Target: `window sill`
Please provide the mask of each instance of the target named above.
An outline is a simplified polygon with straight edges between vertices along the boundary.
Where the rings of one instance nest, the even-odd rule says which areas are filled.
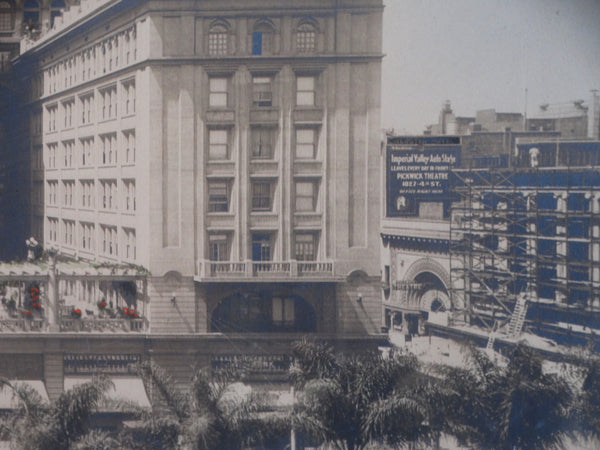
[[[294,216],[303,217],[309,217],[320,216],[322,213],[320,211],[316,210],[311,210],[313,211],[294,211]]]

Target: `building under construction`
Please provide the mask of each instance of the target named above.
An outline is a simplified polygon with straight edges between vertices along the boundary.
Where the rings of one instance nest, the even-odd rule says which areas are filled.
[[[451,206],[450,245],[451,296],[454,313],[454,324],[461,323],[482,327],[489,332],[488,347],[493,347],[496,336],[515,338],[524,330],[553,340],[558,343],[600,346],[600,240],[600,142],[553,142],[519,143],[506,168],[478,169],[461,168],[451,170],[451,189],[457,197]]]

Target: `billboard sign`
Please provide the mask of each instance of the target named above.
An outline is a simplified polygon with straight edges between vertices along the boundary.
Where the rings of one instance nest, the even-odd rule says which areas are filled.
[[[419,202],[444,202],[450,200],[449,183],[449,176],[450,168],[460,163],[460,144],[446,145],[436,145],[432,143],[428,145],[388,145],[387,152],[387,175],[386,179],[387,203],[387,217],[410,215],[416,211]]]

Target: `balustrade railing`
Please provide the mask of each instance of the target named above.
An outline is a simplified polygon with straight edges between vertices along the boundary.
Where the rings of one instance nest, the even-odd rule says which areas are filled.
[[[197,271],[196,275],[200,278],[213,279],[250,278],[297,277],[312,278],[332,278],[334,275],[334,265],[333,261],[297,261],[293,260],[285,261],[245,261],[239,262],[199,260],[197,264]]]

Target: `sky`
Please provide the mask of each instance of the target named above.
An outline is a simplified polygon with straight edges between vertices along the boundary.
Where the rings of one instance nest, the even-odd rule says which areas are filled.
[[[384,0],[386,7],[384,13],[382,95],[382,126],[402,134],[421,134],[428,124],[436,123],[443,103],[450,99],[454,113],[459,116],[474,116],[477,110],[494,109],[499,112],[524,112],[533,117],[542,103],[561,103],[581,99],[589,102],[592,89],[600,89],[600,0]]]

